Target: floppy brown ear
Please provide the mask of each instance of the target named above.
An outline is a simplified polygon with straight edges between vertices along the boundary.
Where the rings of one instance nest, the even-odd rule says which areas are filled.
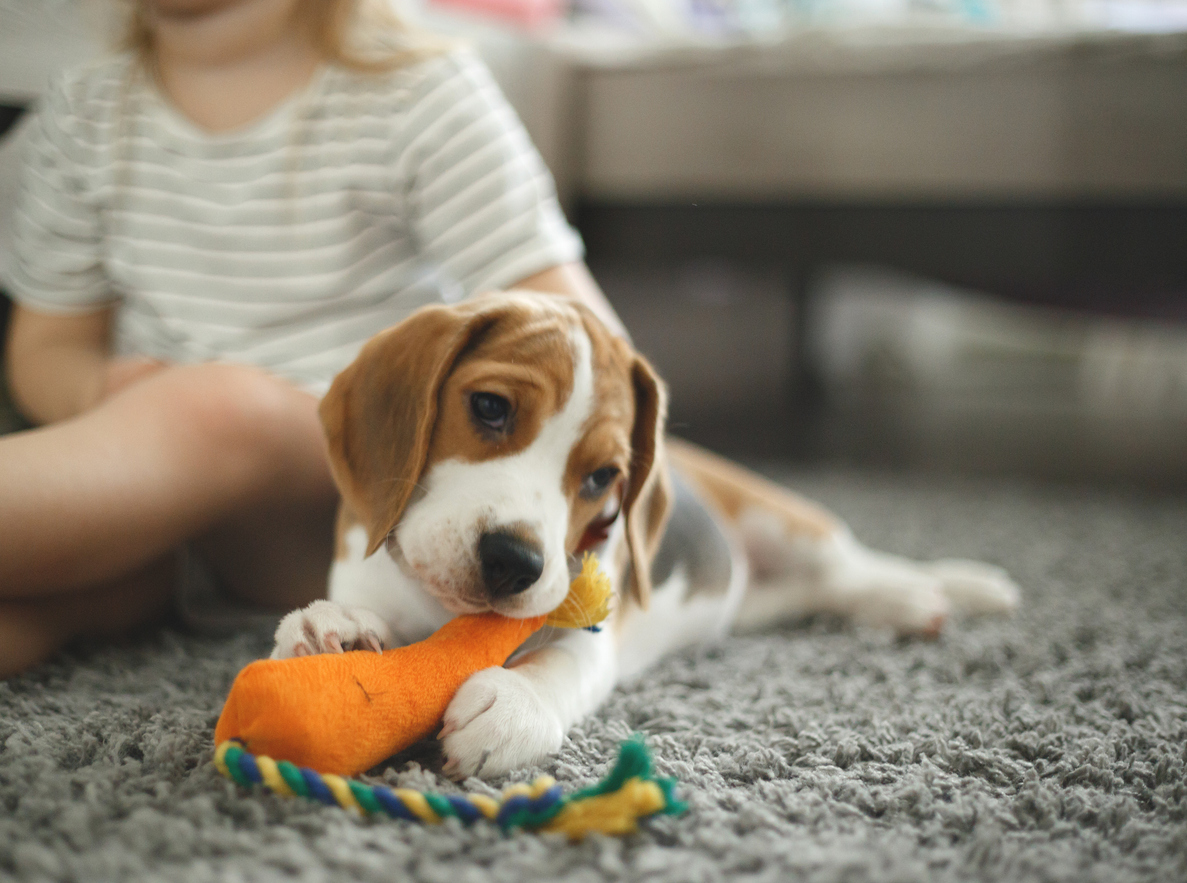
[[[626,535],[630,562],[628,587],[643,610],[648,607],[651,591],[651,563],[656,553],[672,507],[671,481],[663,448],[663,437],[666,418],[666,390],[647,361],[636,356],[632,368],[635,403],[635,415],[631,438],[632,454],[629,480],[623,503]]]
[[[491,320],[471,310],[430,305],[369,341],[350,365],[336,377],[318,409],[328,444],[332,474],[346,503],[362,519],[368,531],[367,556],[379,548],[400,519],[424,467],[437,414],[439,390],[462,350]]]

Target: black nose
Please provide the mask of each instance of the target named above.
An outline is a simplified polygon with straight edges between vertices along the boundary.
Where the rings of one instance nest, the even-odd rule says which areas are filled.
[[[544,563],[542,551],[533,544],[513,534],[496,532],[481,535],[478,547],[484,582],[490,597],[501,598],[523,592],[539,579],[543,571]]]

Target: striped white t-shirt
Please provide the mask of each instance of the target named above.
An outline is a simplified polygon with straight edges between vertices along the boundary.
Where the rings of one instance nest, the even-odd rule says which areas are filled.
[[[384,75],[364,75],[324,66],[310,84],[263,119],[229,134],[206,133],[171,108],[128,55],[65,76],[46,98],[30,133],[22,195],[14,219],[14,264],[8,284],[12,296],[35,310],[68,315],[117,302],[115,352],[142,354],[180,363],[220,360],[259,365],[314,392],[322,392],[368,337],[424,304],[503,287],[547,268],[581,258],[581,243],[560,212],[551,178],[516,116],[480,61],[460,50]]]

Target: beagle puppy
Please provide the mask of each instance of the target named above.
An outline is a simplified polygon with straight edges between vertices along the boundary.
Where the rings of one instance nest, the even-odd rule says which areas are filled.
[[[664,436],[665,388],[647,361],[579,304],[553,295],[513,292],[480,297],[457,306],[428,306],[371,340],[333,383],[320,407],[333,473],[343,496],[327,599],[287,615],[278,626],[273,658],[356,649],[374,650],[423,639],[455,615],[490,610],[520,618],[546,613],[562,602],[583,552],[596,551],[616,589],[617,607],[602,631],[560,630],[534,638],[506,665],[472,675],[451,701],[440,733],[449,776],[497,776],[557,752],[568,729],[605,700],[619,679],[633,677],[669,651],[745,629],[825,610],[907,633],[936,634],[954,606],[978,612],[1007,612],[1018,604],[1018,590],[1003,570],[979,563],[953,560],[923,564],[866,549],[835,516],[726,460]]]

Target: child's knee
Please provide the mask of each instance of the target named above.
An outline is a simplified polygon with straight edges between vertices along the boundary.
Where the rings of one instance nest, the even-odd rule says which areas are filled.
[[[292,406],[283,382],[257,369],[244,366],[216,364],[175,367],[165,379],[171,383],[169,393],[174,407],[185,419],[229,443],[253,441],[260,428],[282,418],[287,407]]]
[[[211,458],[224,469],[238,467],[249,473],[264,476],[284,471],[300,458],[313,459],[320,454],[320,427],[316,419],[316,403],[313,398],[259,369],[237,365],[207,364],[174,368],[161,379],[169,385],[161,391],[167,401],[168,419],[181,428],[186,442],[194,447],[195,456]]]

